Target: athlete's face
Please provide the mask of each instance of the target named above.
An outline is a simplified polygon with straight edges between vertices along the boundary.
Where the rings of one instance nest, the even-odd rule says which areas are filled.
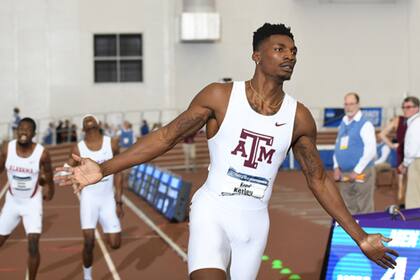
[[[98,128],[98,124],[95,118],[91,116],[88,116],[83,119],[83,130],[85,131],[94,128]]]
[[[281,80],[288,80],[291,78],[296,61],[297,49],[293,40],[289,37],[285,35],[272,35],[263,41],[260,45],[257,51],[253,52],[253,60],[257,63],[257,67],[258,67],[267,75],[279,78]]]
[[[20,123],[17,129],[17,140],[19,144],[24,145],[32,142],[32,138],[33,138],[35,134],[34,129],[31,123],[24,121]]]

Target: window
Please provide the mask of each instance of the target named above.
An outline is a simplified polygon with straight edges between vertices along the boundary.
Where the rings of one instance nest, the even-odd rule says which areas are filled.
[[[94,36],[94,77],[95,83],[110,82],[143,82],[143,59],[142,38],[141,34],[99,34]]]

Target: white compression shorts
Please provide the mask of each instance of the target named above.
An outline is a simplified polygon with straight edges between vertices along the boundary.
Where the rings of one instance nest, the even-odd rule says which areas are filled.
[[[80,198],[80,211],[81,227],[83,230],[88,229],[95,229],[98,222],[98,220],[101,225],[104,233],[116,233],[121,232],[121,225],[116,213],[116,203],[113,194],[107,195],[95,195],[95,193],[85,192],[82,191]]]
[[[1,212],[0,217],[0,235],[10,235],[17,226],[22,218],[23,224],[26,234],[33,234],[31,233],[40,234],[42,231],[42,217],[43,213],[42,200],[42,193],[39,189],[36,194],[31,198],[19,198],[15,197],[8,191],[6,195],[5,203]]]
[[[252,280],[256,279],[266,245],[269,228],[269,220],[267,207],[254,210],[248,210],[233,208],[227,205],[222,205],[221,201],[202,187],[196,193],[193,198],[190,213],[190,232],[188,250],[188,268],[189,274],[198,269],[215,268],[226,271],[230,261],[230,274],[231,280]]]

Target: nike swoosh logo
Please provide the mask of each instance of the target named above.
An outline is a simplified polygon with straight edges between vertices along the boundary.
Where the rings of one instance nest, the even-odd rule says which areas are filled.
[[[275,126],[278,127],[285,125],[287,123],[277,123],[276,121]]]

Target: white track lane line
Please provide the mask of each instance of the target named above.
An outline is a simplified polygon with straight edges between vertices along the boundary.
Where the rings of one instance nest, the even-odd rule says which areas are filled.
[[[187,253],[183,251],[175,241],[173,240],[160,229],[146,214],[142,211],[128,198],[124,195],[123,194],[122,199],[125,205],[129,207],[134,213],[150,227],[172,248],[182,259],[185,263],[187,260]]]
[[[121,280],[121,279],[115,266],[110,255],[108,250],[101,237],[97,229],[95,229],[95,236],[97,241],[104,256],[104,258],[112,275],[114,280]],[[77,192],[77,196],[80,202],[80,194],[78,193]]]

